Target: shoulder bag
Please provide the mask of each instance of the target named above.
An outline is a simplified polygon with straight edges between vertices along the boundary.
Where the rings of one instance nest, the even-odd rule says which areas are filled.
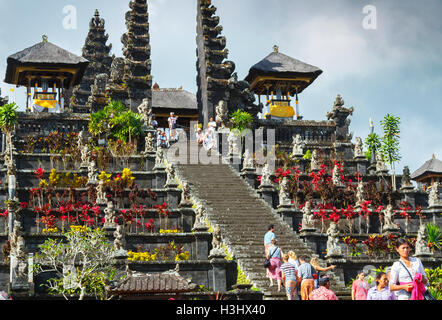
[[[270,255],[268,259],[266,258],[264,262],[264,266],[265,268],[269,268],[271,265],[270,260],[275,252],[278,250],[276,248],[271,255]]]
[[[428,289],[427,287],[424,293],[423,292],[424,300],[435,300],[437,299],[433,296],[432,295]],[[414,281],[414,280],[411,274],[408,269],[405,265],[400,259],[399,261],[401,264],[405,269],[409,275],[412,282]]]

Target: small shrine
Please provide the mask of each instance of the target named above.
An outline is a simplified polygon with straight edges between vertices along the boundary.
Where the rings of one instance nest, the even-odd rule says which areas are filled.
[[[422,166],[411,175],[411,179],[415,181],[426,189],[434,184],[434,182],[442,182],[442,161],[436,158],[436,157],[433,153],[432,159],[426,161],[424,165]]]
[[[251,68],[245,80],[250,83],[250,90],[259,97],[259,104],[262,95],[266,97],[266,102],[264,110],[264,118],[268,118],[286,120],[292,120],[296,115],[296,119],[303,119],[300,115],[298,95],[314,82],[317,77],[322,74],[322,70],[316,67],[290,57],[279,52],[279,47],[275,45],[274,51],[261,61],[253,66]],[[291,104],[291,97],[296,97],[296,111]]]
[[[64,109],[64,97],[65,91],[79,84],[90,61],[73,54],[49,42],[47,36],[43,36],[43,41],[29,48],[23,50],[8,57],[7,62],[7,69],[4,82],[18,86],[23,86],[27,88],[26,111],[39,111],[48,112],[48,110],[57,111]]]

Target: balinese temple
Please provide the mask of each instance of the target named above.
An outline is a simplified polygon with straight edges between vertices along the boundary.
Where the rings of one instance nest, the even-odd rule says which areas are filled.
[[[43,41],[33,46],[8,57],[6,74],[4,82],[18,86],[23,86],[27,88],[26,111],[46,111],[54,112],[63,110],[65,106],[64,91],[80,84],[82,78],[89,63],[89,61],[65,50],[49,42],[46,36],[43,36]]]
[[[89,31],[82,52],[82,56],[90,62],[90,63],[79,86],[75,87],[70,102],[70,108],[73,113],[87,113],[95,111],[90,108],[87,103],[88,99],[91,94],[91,87],[94,83],[96,76],[100,74],[105,74],[109,77],[113,57],[110,56],[112,45],[106,45],[109,36],[105,31],[105,23],[104,19],[101,19],[98,10],[96,10],[94,16],[91,20],[89,26]]]
[[[432,159],[425,162],[426,163],[413,173],[410,175],[411,179],[415,181],[422,187],[426,189],[431,186],[432,186],[434,182],[439,181],[437,182],[442,182],[442,161],[436,158],[433,153]]]
[[[314,82],[317,77],[322,74],[322,70],[317,67],[310,65],[279,52],[279,48],[275,45],[274,51],[261,61],[252,66],[245,80],[250,83],[250,88],[259,98],[259,102],[261,102],[261,95],[266,97],[264,118],[291,120],[295,117],[301,119],[299,108],[299,102],[298,95]],[[291,97],[295,97],[295,101],[296,105],[294,110]]]
[[[177,117],[178,115],[177,125],[183,127],[190,127],[191,122],[198,122],[199,116],[196,96],[194,94],[182,89],[182,87],[178,88],[160,88],[158,84],[155,82],[152,92],[152,104],[153,112],[160,128],[168,128],[168,118],[173,111]]]
[[[0,90],[0,106],[2,106],[8,103],[9,98],[7,97],[2,97],[1,92],[1,87]]]

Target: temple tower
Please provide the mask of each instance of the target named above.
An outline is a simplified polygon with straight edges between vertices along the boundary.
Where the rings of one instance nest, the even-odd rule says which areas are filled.
[[[126,13],[126,20],[127,32],[122,36],[121,40],[123,44],[123,54],[125,58],[124,65],[124,73],[123,80],[127,88],[128,99],[129,105],[132,111],[137,112],[137,108],[141,104],[143,99],[148,98],[150,106],[152,106],[152,87],[151,64],[150,57],[151,53],[149,29],[148,16],[148,9],[147,0],[132,0],[128,6],[132,9]]]
[[[90,62],[89,67],[87,68],[80,85],[74,88],[71,100],[70,109],[75,113],[84,113],[93,112],[87,104],[88,99],[91,94],[91,87],[94,83],[96,76],[100,74],[105,74],[109,76],[113,57],[109,56],[112,46],[111,44],[106,45],[109,35],[105,33],[105,23],[104,19],[100,19],[100,15],[97,9],[94,16],[91,20],[89,26],[89,31],[82,52],[82,56]]]

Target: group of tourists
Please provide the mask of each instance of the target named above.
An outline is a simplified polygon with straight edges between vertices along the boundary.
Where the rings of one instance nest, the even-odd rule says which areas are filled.
[[[284,253],[278,245],[275,233],[275,227],[272,223],[268,228],[268,232],[264,235],[264,243],[266,258],[269,262],[266,267],[266,274],[270,281],[271,288],[276,280],[279,293],[284,286],[288,300],[338,300],[337,296],[330,288],[330,280],[327,275],[321,276],[320,273],[336,269],[335,264],[328,267],[321,267],[317,257],[309,257],[304,255],[297,257],[294,251]],[[376,276],[375,285],[371,287],[365,279],[366,274],[362,270],[358,272],[357,279],[352,282],[352,300],[424,300],[427,293],[425,285],[428,284],[428,279],[420,259],[410,256],[410,245],[406,239],[399,239],[396,246],[400,259],[384,272],[378,272]]]
[[[206,150],[211,150],[215,147],[216,143],[216,139],[215,132],[216,134],[217,124],[213,119],[212,116],[209,120],[209,121],[207,129],[203,131],[203,129],[199,127],[198,128],[196,133],[196,137],[198,144],[203,145]]]

